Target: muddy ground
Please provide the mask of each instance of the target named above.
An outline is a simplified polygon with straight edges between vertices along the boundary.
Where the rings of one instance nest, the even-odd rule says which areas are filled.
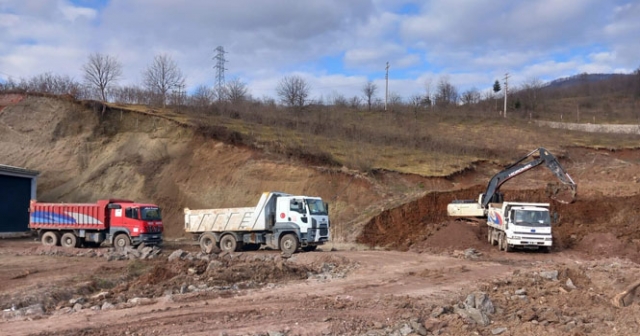
[[[548,254],[525,251],[507,254],[485,245],[481,236],[481,225],[455,221],[440,224],[433,234],[411,246],[407,252],[328,245],[321,251],[295,254],[289,258],[276,251],[262,251],[206,255],[190,242],[168,243],[162,253],[151,259],[108,260],[109,248],[69,250],[43,247],[32,239],[0,240],[0,326],[3,334],[10,335],[386,335],[494,335],[565,335],[602,334],[635,335],[640,331],[640,302],[633,293],[625,300],[625,306],[616,307],[612,302],[613,297],[640,278],[640,267],[630,259],[585,253],[581,248],[563,248]],[[469,293],[489,299],[492,309],[482,310],[469,307]]]

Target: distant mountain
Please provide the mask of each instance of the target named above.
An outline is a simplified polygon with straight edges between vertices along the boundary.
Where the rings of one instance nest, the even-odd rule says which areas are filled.
[[[592,83],[612,79],[618,77],[626,77],[632,75],[624,74],[580,74],[572,76],[558,79],[549,82],[546,86],[548,88],[566,88],[584,84],[587,83]]]

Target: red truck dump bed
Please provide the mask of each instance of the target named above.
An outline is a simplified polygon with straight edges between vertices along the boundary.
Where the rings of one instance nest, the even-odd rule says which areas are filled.
[[[29,227],[33,229],[55,228],[56,229],[80,229],[99,230],[108,229],[107,211],[106,205],[113,201],[124,202],[132,202],[123,200],[100,200],[95,203],[43,203],[32,201],[30,208],[30,220]]]

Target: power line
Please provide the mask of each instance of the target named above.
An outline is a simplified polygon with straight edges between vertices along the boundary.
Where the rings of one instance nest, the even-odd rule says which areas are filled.
[[[504,79],[505,88],[504,103],[504,118],[508,117],[507,116],[507,103],[508,87],[508,83],[509,73],[506,73]]]
[[[219,46],[214,50],[218,53],[212,58],[216,61],[216,65],[214,67],[216,70],[216,87],[218,94],[218,99],[221,100],[221,94],[223,90],[225,83],[225,78],[224,71],[228,69],[225,68],[225,64],[227,61],[225,58],[225,51],[223,46]]]
[[[386,68],[385,83],[386,81],[385,88],[385,101],[384,108],[385,112],[387,110],[388,92],[388,78],[389,66],[389,62],[386,62]]]

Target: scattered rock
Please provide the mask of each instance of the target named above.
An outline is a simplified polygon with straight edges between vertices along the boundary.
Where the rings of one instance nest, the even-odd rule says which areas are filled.
[[[515,291],[515,295],[527,295],[527,293],[526,289],[522,288],[520,289],[519,289]]]
[[[405,324],[399,329],[400,335],[405,336],[406,336],[412,333],[413,331],[413,329],[407,324]]]
[[[557,281],[559,272],[556,270],[552,270],[554,271],[543,271],[539,273],[541,277],[550,280]]]
[[[208,265],[206,271],[210,271],[210,270],[218,268],[223,266],[225,265],[221,262],[217,260],[212,260]]]
[[[507,328],[503,327],[499,327],[501,328],[495,328],[491,330],[492,335],[499,335],[507,331]]]
[[[183,259],[188,253],[180,249],[178,249],[171,253],[168,258],[168,261],[173,262],[171,261],[179,260]]]
[[[154,302],[153,300],[149,298],[145,298],[135,297],[136,298],[129,299],[127,302],[131,304],[138,305],[148,305],[153,303]]]
[[[464,251],[464,258],[467,259],[478,259],[482,254],[483,253],[479,252],[473,248],[469,248]]]
[[[102,305],[101,308],[101,310],[108,310],[116,308],[114,307],[116,306],[110,303],[105,301]]]
[[[285,336],[285,334],[279,331],[268,331],[268,336]]]
[[[494,314],[496,310],[492,302],[487,294],[482,292],[480,292],[475,294],[475,308],[479,309],[485,313],[488,314]]]
[[[526,308],[522,310],[517,312],[518,317],[520,317],[521,321],[528,322],[533,320],[537,318],[537,315],[535,311],[531,308]]]
[[[444,307],[440,306],[439,306],[435,308],[434,308],[431,313],[431,317],[436,318],[437,318],[442,315],[446,313],[446,309]]]
[[[92,296],[93,299],[102,299],[106,298],[109,294],[109,292],[103,291],[104,292],[99,292],[99,293]]]
[[[421,324],[416,321],[411,321],[410,323],[411,327],[415,333],[422,336],[427,335],[427,331],[425,327]]]
[[[573,290],[573,289],[577,289],[577,288],[574,284],[570,278],[567,278],[566,285],[566,287]]]

